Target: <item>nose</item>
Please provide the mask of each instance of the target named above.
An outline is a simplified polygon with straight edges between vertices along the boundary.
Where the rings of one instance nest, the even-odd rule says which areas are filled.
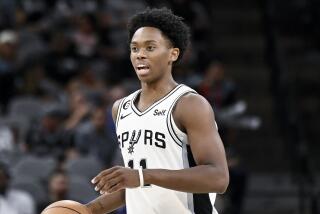
[[[145,51],[141,49],[137,52],[136,57],[138,59],[145,59],[146,57]]]

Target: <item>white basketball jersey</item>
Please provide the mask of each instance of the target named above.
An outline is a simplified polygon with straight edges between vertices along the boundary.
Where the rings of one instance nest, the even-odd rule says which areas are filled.
[[[119,107],[116,122],[116,130],[125,166],[137,169],[140,167],[154,169],[162,169],[177,170],[196,166],[188,143],[187,135],[178,128],[175,123],[172,116],[172,110],[179,98],[188,93],[196,93],[194,90],[184,85],[178,85],[164,97],[159,100],[142,112],[137,109],[134,102],[141,90],[136,91],[122,100]],[[189,214],[193,213],[198,214],[216,214],[217,212],[213,206],[216,194],[215,193],[205,194],[197,194],[181,192],[163,188],[155,185],[147,185],[141,188],[126,188],[126,202],[127,214]]]

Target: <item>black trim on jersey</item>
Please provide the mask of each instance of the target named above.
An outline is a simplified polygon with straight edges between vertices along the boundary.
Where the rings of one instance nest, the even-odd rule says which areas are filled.
[[[191,91],[186,91],[180,95],[174,100],[172,104],[169,108],[166,120],[166,123],[168,131],[171,137],[178,146],[182,147],[183,142],[182,141],[177,135],[174,130],[173,125],[171,121],[172,114],[172,110],[176,103],[178,99]]]
[[[174,130],[171,118],[173,119],[172,116],[173,118],[172,114],[172,110],[176,104],[179,99],[183,96],[189,93],[196,93],[195,91],[189,90],[191,91],[187,91],[178,96],[174,101],[170,107],[168,112],[167,119],[167,126],[170,134],[173,139],[178,139],[176,140],[180,141],[179,146],[181,142],[181,146],[183,144],[182,140],[179,138],[177,134]],[[173,133],[173,134],[176,138],[173,137],[171,133],[172,131]],[[182,132],[181,129],[180,131]]]
[[[137,109],[134,103],[139,93],[140,95],[141,91],[141,90],[136,93],[131,102],[131,107],[134,112],[139,116],[141,116],[147,113],[151,110],[156,106],[165,100],[176,91],[183,86],[183,84],[179,84],[181,85],[178,85],[174,88],[167,94],[163,97],[154,103],[145,110],[141,112],[138,108]]]
[[[120,103],[118,107],[116,119],[116,124],[115,122],[116,129],[118,127],[119,117],[120,119],[119,115],[120,116],[122,106],[127,97],[123,98],[120,102]]]
[[[193,198],[194,210],[195,214],[212,214],[213,210],[213,207],[208,193],[199,194],[193,193]],[[193,167],[197,165],[195,162],[191,149],[189,145],[187,145],[187,154],[190,168],[191,167]]]
[[[167,122],[169,126],[170,130],[169,128],[169,132],[172,131],[172,132],[175,137],[181,144],[182,146],[183,142],[180,138],[179,138],[177,134],[174,130],[172,122],[171,118],[172,119],[173,119],[172,117],[171,110],[170,108],[170,113],[168,117],[167,118]]]
[[[169,109],[166,120],[168,130],[172,138],[178,145],[182,147],[183,142],[180,139],[174,131],[173,126],[171,120],[172,110],[176,103],[178,99],[184,95],[185,94],[189,92],[189,91],[186,92],[178,96],[173,102]],[[180,142],[177,142],[178,141]]]
[[[174,121],[172,114],[172,110],[175,105],[176,105],[176,101],[180,98],[190,92],[185,92],[187,93],[184,93],[180,96],[174,101],[174,105],[172,107],[169,111],[170,112],[169,117],[169,124],[171,125],[172,131],[177,139],[182,143],[183,143],[178,136],[178,135],[175,131],[173,127],[173,125],[172,121],[173,119]],[[180,131],[182,132],[181,129]],[[171,119],[172,117],[172,120]]]
[[[180,147],[182,147],[182,143],[178,142],[179,140],[180,142],[181,141],[178,137],[178,140],[178,141],[176,139],[175,138],[171,132],[170,128],[168,126],[168,122],[167,123],[167,128],[170,135],[174,142]],[[166,119],[168,120],[168,118]]]

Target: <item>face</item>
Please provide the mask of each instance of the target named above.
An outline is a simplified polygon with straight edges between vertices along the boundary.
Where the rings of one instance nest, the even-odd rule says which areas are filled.
[[[68,191],[68,178],[63,174],[55,174],[51,179],[49,184],[50,192],[54,194],[61,195],[65,195]]]
[[[218,64],[214,64],[210,65],[210,66],[207,71],[207,78],[211,79],[212,81],[216,81],[218,82],[223,80],[224,78],[224,70],[222,65]]]
[[[0,55],[4,58],[8,60],[13,60],[15,58],[16,54],[17,45],[12,43],[7,43],[3,44],[0,44]]]
[[[179,49],[171,47],[169,40],[165,37],[159,29],[152,27],[142,27],[137,30],[134,34],[131,41],[130,48],[131,52],[130,56],[132,64],[138,77],[140,81],[149,83],[154,82],[158,80],[167,75],[171,75],[172,63],[176,61],[179,55]]]

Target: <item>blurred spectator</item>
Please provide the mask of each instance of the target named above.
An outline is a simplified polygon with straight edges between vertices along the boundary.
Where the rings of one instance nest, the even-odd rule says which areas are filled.
[[[96,91],[103,90],[105,89],[105,85],[101,79],[100,80],[94,69],[91,65],[87,64],[83,64],[80,69],[79,72],[79,74],[72,79],[69,83],[68,86],[70,90],[79,90],[91,92],[92,91]]]
[[[193,88],[197,88],[199,84],[200,84],[202,80],[202,76],[195,72],[194,69],[191,68],[191,66],[181,65],[176,65],[173,74],[176,80],[180,83],[186,84],[187,85]],[[186,59],[184,56],[184,60]]]
[[[44,100],[56,100],[60,97],[58,95],[62,93],[60,88],[50,79],[46,76],[47,74],[45,67],[41,62],[28,62],[29,65],[25,67],[25,69],[23,72],[23,76],[21,80],[18,88],[20,93],[26,95],[33,95],[37,97],[41,98]]]
[[[116,100],[122,99],[123,97],[127,96],[128,92],[131,91],[137,90],[138,87],[137,82],[134,82],[126,81],[126,86],[125,84],[121,84],[115,85],[107,91],[106,95],[105,95],[109,104],[113,104]],[[116,133],[115,126],[112,116],[112,106],[107,106],[107,124],[108,128],[111,133]]]
[[[212,61],[209,65],[206,70],[202,81],[199,86],[199,93],[205,97],[206,97],[213,107],[216,113],[216,119],[219,126],[219,131],[225,145],[227,146],[235,142],[234,135],[234,130],[226,125],[230,118],[222,115],[223,111],[229,107],[234,105],[236,102],[236,89],[235,85],[231,80],[227,79],[225,75],[225,71],[224,67],[222,63],[217,61]]]
[[[236,87],[232,80],[226,78],[224,66],[221,62],[213,61],[208,67],[205,72],[204,78],[199,87],[199,92],[208,99],[208,100],[214,108],[217,122],[219,126],[219,132],[226,148],[230,177],[229,187],[225,195],[225,207],[222,213],[231,214],[238,214],[242,213],[243,200],[245,196],[247,180],[247,173],[240,162],[240,158],[234,149],[236,141],[236,129],[231,124],[237,122],[237,116],[243,112],[237,110]]]
[[[191,26],[190,31],[191,29],[191,34],[193,39],[192,44],[192,52],[187,54],[193,54],[196,59],[197,65],[197,69],[203,69],[208,62],[212,56],[213,51],[212,51],[210,46],[212,38],[211,29],[212,29],[211,24],[211,20],[210,15],[207,10],[206,6],[203,1],[199,2],[200,1],[184,0],[170,0],[172,1],[167,1],[170,6],[175,13],[183,17],[186,22]]]
[[[0,1],[0,29],[9,28],[7,27],[11,28],[14,26],[15,22],[14,15],[14,11],[16,6],[16,2],[15,1],[7,0],[4,0]]]
[[[9,186],[10,182],[10,176],[8,167],[2,163],[0,163],[0,213],[3,214],[35,214],[35,206],[34,201],[31,196],[24,192],[23,191],[11,189]]]
[[[53,2],[54,5],[55,3],[55,9],[57,13],[63,17],[67,17],[75,14],[86,13],[90,13],[95,11],[98,9],[98,5],[99,1],[87,0],[59,0],[55,1],[46,1],[49,2]]]
[[[111,88],[110,89],[106,95],[108,99],[108,103],[113,103],[117,100],[118,100],[122,98],[128,94],[128,91],[132,91],[137,89],[138,87],[136,82],[134,82],[126,86],[122,84],[116,85]],[[106,120],[107,124],[106,124],[108,132],[115,136],[116,131],[115,128],[115,124],[113,120],[112,113],[112,106],[108,105],[110,106],[107,106],[107,118]],[[113,165],[124,165],[123,160],[120,149],[116,149],[113,161]],[[125,209],[119,209],[122,210],[122,213],[125,213]],[[128,80],[127,85],[129,82]]]
[[[95,22],[95,17],[91,14],[85,14],[78,17],[77,16],[76,23],[76,28],[72,36],[72,41],[75,47],[76,54],[77,54],[79,58],[88,59],[92,58],[96,55],[97,47],[99,39],[97,33],[95,32],[95,28],[94,24],[96,21]]]
[[[78,152],[83,155],[92,155],[98,158],[105,167],[110,167],[115,156],[118,145],[117,141],[113,133],[108,129],[107,124],[107,110],[105,105],[100,105],[92,108],[91,111],[91,115],[90,120],[78,128],[75,137],[75,146]]]
[[[63,129],[63,123],[66,116],[65,112],[59,109],[52,108],[54,109],[48,109],[44,114],[39,123],[34,124],[27,133],[26,142],[26,147],[27,151],[37,155],[52,155],[57,158],[62,158],[63,159],[67,149],[71,146],[71,140]]]
[[[87,99],[86,96],[85,92],[79,89],[79,85],[76,84],[69,88],[70,93],[69,100],[68,98],[69,104],[69,115],[65,122],[64,126],[66,130],[72,131],[73,130],[83,122],[85,122],[88,118],[88,116],[90,108],[90,104]]]
[[[261,123],[260,117],[255,116],[245,115],[245,113],[247,106],[246,102],[238,99],[237,94],[237,88],[234,82],[230,79],[226,77],[224,65],[220,62],[215,62],[215,61],[210,64],[206,70],[203,80],[199,86],[199,93],[206,97],[213,107],[216,113],[216,118],[219,124],[219,128],[223,138],[225,137],[224,142],[227,146],[235,141],[235,130],[241,128],[255,130],[260,127]]]
[[[213,105],[215,110],[218,110],[222,108],[230,106],[236,102],[236,88],[234,83],[230,80],[226,78],[225,74],[225,70],[223,64],[216,61],[210,63],[205,72],[203,80],[199,87],[199,91],[203,96],[207,98],[209,102]]]
[[[119,84],[120,85],[116,85],[111,88],[108,92],[108,95],[107,93],[109,103],[113,103],[117,100],[123,98],[128,93],[126,89],[123,85]]]
[[[62,86],[69,82],[72,77],[76,75],[76,72],[79,66],[79,62],[77,60],[73,44],[71,43],[70,38],[67,37],[64,32],[59,31],[53,33],[50,35],[49,46],[50,47],[48,55],[45,60],[46,60],[46,64],[47,76],[51,78],[62,85]]]
[[[1,126],[0,124],[0,161],[9,165],[14,164],[23,153],[23,150],[21,144],[19,144],[17,134],[19,134],[14,132],[17,131],[17,130],[7,126]]]
[[[14,141],[13,134],[9,128],[5,126],[0,126],[0,160],[2,155],[2,154],[8,152],[12,151],[14,146]]]
[[[48,186],[47,184],[48,192],[48,196],[46,200],[46,201],[41,204],[39,204],[37,210],[39,211],[36,213],[41,213],[41,211],[47,207],[50,204],[57,201],[62,200],[66,200],[68,199],[69,187],[69,180],[67,174],[62,170],[55,170],[57,171],[53,172],[48,181]]]
[[[13,31],[9,30],[5,30],[1,32],[0,33],[0,105],[2,105],[3,110],[5,113],[7,105],[11,99],[14,94],[14,80],[16,73],[15,63],[17,50],[17,45],[18,39],[17,34]]]
[[[144,1],[140,0],[130,1],[132,0],[103,0],[101,6],[102,14],[106,14],[101,17],[105,17],[104,21],[108,21],[100,24],[105,27],[101,29],[103,49],[102,50],[102,55],[106,61],[110,61],[110,71],[112,74],[108,75],[110,82],[118,82],[123,80],[123,78],[127,78],[134,75],[132,68],[131,63],[128,57],[129,50],[126,42],[127,38],[126,26],[128,18],[133,15],[136,11],[144,9],[147,6]],[[108,35],[103,35],[104,32],[108,32]]]
[[[220,213],[225,214],[239,214],[243,213],[243,208],[245,196],[247,190],[248,174],[247,170],[243,167],[238,154],[234,152],[233,148],[228,147],[226,153],[227,151],[227,158],[229,170],[229,176],[230,178],[229,185],[228,189],[223,197],[226,199],[223,211]]]

